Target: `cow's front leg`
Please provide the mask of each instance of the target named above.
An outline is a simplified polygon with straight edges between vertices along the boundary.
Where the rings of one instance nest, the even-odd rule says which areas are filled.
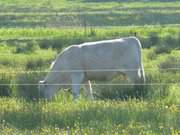
[[[80,91],[80,87],[84,79],[84,73],[72,73],[71,76],[72,83],[72,87],[73,99],[76,100],[79,96]]]

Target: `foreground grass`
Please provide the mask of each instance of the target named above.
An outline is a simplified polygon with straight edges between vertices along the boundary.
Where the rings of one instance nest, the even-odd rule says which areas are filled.
[[[69,132],[73,134],[115,134],[130,134],[134,135],[141,134],[168,134],[170,133],[175,135],[180,133],[180,127],[179,129],[180,121],[180,107],[173,104],[169,105],[163,101],[142,101],[134,99],[131,99],[127,101],[109,101],[111,100],[103,101],[99,100],[93,101],[87,101],[82,98],[74,103],[71,97],[68,93],[61,92],[61,96],[57,96],[53,101],[49,102],[45,101],[33,102],[28,102],[20,99],[12,98],[1,98],[0,101],[1,104],[0,109],[0,118],[1,122],[0,129],[1,129],[0,134],[10,134],[14,133],[19,134],[61,134],[65,134]]]

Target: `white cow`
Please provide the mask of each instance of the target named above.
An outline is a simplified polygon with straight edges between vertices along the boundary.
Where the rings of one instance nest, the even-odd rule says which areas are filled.
[[[58,55],[49,72],[43,81],[40,81],[39,84],[40,91],[46,99],[51,99],[58,89],[68,86],[72,86],[72,91],[74,99],[75,99],[79,96],[80,88],[83,85],[87,95],[89,98],[93,99],[91,84],[90,80],[109,80],[113,78],[117,73],[121,73],[127,76],[131,80],[133,84],[145,82],[145,76],[143,66],[141,59],[141,45],[138,39],[134,37],[128,37],[124,38],[110,40],[106,40],[94,42],[89,42],[78,45],[73,45],[65,49]]]

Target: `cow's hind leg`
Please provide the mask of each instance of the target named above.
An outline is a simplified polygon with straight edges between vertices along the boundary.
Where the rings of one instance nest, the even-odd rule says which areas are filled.
[[[72,73],[71,77],[72,81],[72,88],[73,98],[74,100],[78,98],[79,96],[80,91],[80,87],[84,79],[84,73]]]
[[[85,94],[88,98],[89,99],[93,100],[94,99],[92,91],[91,82],[89,81],[85,81],[84,84]]]

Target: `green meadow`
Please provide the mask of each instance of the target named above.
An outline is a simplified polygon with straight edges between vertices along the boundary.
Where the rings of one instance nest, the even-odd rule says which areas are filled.
[[[101,0],[77,0],[73,1],[69,0],[44,0],[40,1],[32,0],[28,2],[21,0],[8,0],[4,1],[0,1],[0,90],[0,134],[5,135],[10,135],[14,134],[23,135],[35,134],[46,135],[72,135],[78,134],[97,135],[101,134],[106,135],[164,135],[168,134],[175,135],[180,135],[180,30],[179,26],[180,22],[180,2],[160,0],[156,1],[151,0],[147,1],[139,0],[138,1],[130,0],[125,1],[121,0],[99,1]],[[60,90],[51,101],[47,101],[41,98],[38,92],[38,81],[43,79],[47,73],[52,62],[56,57],[57,54],[70,45],[93,41],[119,38],[128,36],[134,36],[138,37],[143,47],[142,52],[146,78],[146,85],[139,91],[128,85],[98,86],[93,83],[93,93],[95,97],[95,101],[90,101],[86,99],[82,90],[79,98],[75,103],[72,99],[72,95],[70,90]],[[106,83],[127,84],[127,82],[120,76]]]

